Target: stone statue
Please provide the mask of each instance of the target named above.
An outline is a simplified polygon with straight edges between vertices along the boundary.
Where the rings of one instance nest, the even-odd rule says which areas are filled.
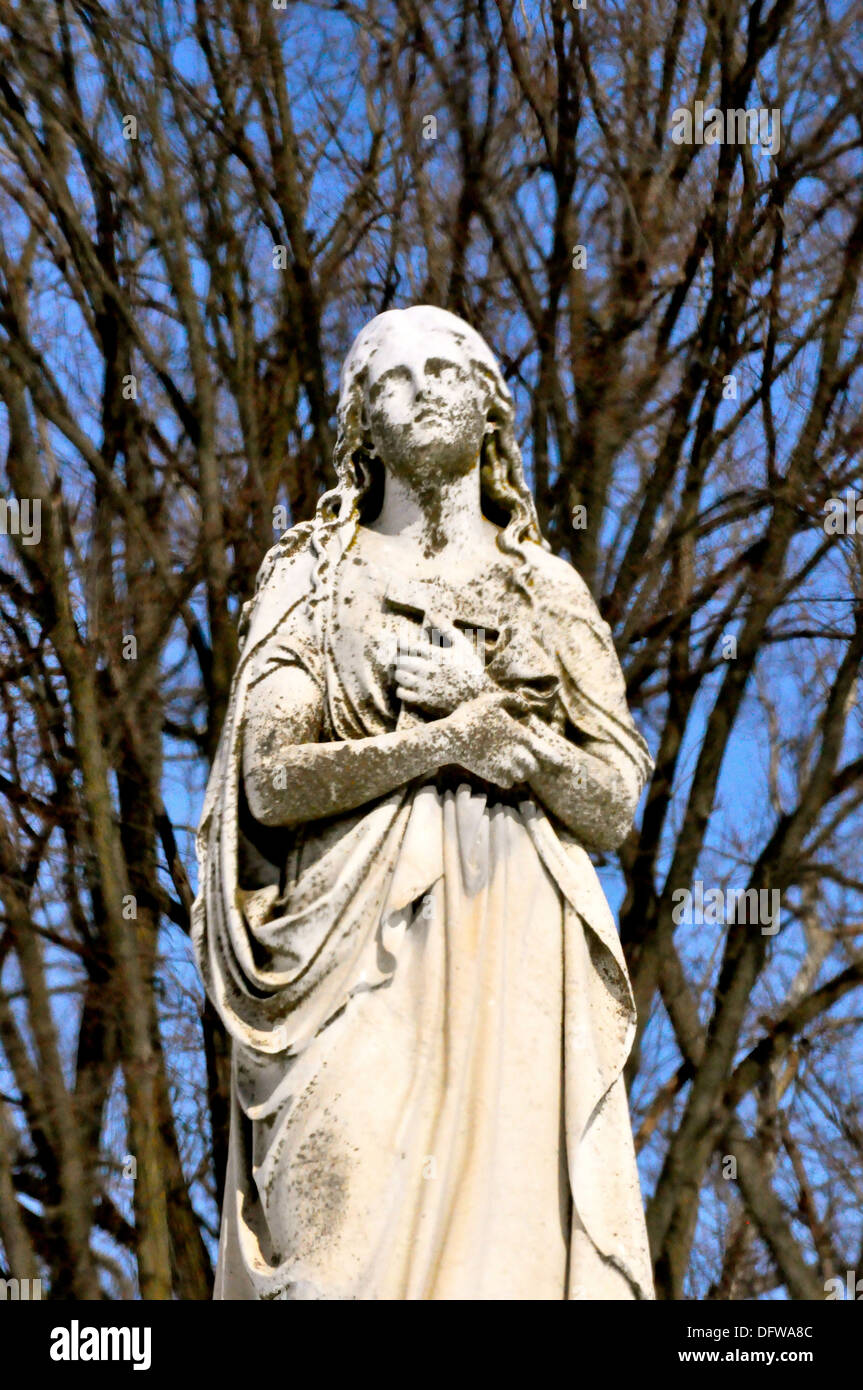
[[[314,521],[292,527],[268,553],[241,623],[241,655],[199,831],[200,881],[192,934],[207,991],[233,1040],[232,1118],[215,1297],[229,1299],[625,1299],[654,1296],[623,1072],[635,1031],[634,1002],[615,926],[587,850],[612,850],[626,834],[652,761],[629,713],[612,638],[581,579],[543,542],[515,440],[513,401],[490,349],[469,325],[441,309],[419,306],[380,314],[358,336],[343,368],[338,412],[337,486],[322,498]]]

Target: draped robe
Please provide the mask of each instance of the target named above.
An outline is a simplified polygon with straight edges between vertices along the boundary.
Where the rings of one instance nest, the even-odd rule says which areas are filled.
[[[199,888],[193,911],[193,943],[208,993],[233,1040],[231,1127],[215,1297],[235,1299],[624,1299],[654,1296],[623,1071],[635,1031],[635,1006],[614,922],[587,851],[530,794],[508,795],[452,770],[412,782],[354,811],[292,830],[265,830],[250,816],[242,784],[244,712],[267,699],[267,679],[282,663],[301,665],[319,687],[324,739],[353,739],[393,731],[398,717],[386,655],[398,621],[386,612],[387,573],[348,546],[327,565],[318,602],[308,604],[315,563],[307,524],[289,532],[267,557],[250,611],[223,735],[210,779],[198,838]],[[501,598],[513,620],[488,670],[503,688],[521,689],[551,725],[602,758],[609,771],[608,810],[624,785],[633,805],[651,765],[647,749],[631,718],[611,637],[582,581],[567,564],[529,543],[528,596]]]

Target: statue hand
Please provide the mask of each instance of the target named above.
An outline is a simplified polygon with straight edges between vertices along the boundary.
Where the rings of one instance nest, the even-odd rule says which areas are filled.
[[[480,655],[468,637],[457,628],[443,623],[433,623],[434,629],[439,636],[437,641],[424,640],[400,645],[395,667],[396,695],[403,703],[419,708],[425,713],[439,717],[448,715],[481,695],[494,692],[495,684],[485,671],[484,654]]]
[[[453,761],[472,774],[506,790],[523,783],[528,785],[539,771],[539,760],[533,746],[535,739],[526,725],[508,713],[504,706],[507,697],[499,692],[476,697],[450,717],[453,733]]]

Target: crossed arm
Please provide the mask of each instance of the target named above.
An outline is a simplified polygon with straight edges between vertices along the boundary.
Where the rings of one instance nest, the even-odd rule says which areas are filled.
[[[449,712],[401,731],[341,742],[320,742],[323,710],[319,688],[299,666],[281,666],[256,683],[244,723],[242,766],[246,794],[252,815],[264,825],[290,827],[353,810],[415,779],[432,775],[443,767],[457,766],[504,790],[524,784],[577,838],[599,850],[613,850],[629,830],[640,790],[637,776],[622,753],[606,744],[577,746],[533,716],[520,720],[506,712],[500,692],[480,686],[475,694],[460,688],[457,706]],[[412,662],[397,669],[400,698],[417,705],[435,704],[429,683],[440,674],[439,668],[429,676]]]

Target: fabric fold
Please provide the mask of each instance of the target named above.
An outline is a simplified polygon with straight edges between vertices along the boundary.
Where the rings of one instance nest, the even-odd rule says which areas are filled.
[[[244,616],[245,640],[207,793],[198,841],[200,876],[191,936],[208,993],[235,1045],[229,1177],[220,1251],[219,1296],[258,1298],[397,1297],[494,1297],[532,1277],[542,1290],[560,1286],[558,1297],[652,1297],[650,1267],[623,1075],[636,1026],[634,1001],[615,925],[589,855],[530,798],[508,806],[469,785],[411,784],[350,815],[284,838],[283,860],[252,883],[242,883],[241,762],[244,711],[274,662],[297,659],[326,683],[328,737],[386,716],[381,691],[342,690],[338,626],[330,621],[334,579],[322,604],[307,605],[315,563],[306,528],[297,528],[265,566],[256,602]],[[632,724],[610,636],[570,568],[543,556],[532,581],[542,665],[524,643],[513,677],[532,669],[542,698],[553,690],[567,722],[643,779],[651,764],[645,743]],[[537,1235],[528,1239],[523,1272],[510,1262],[504,1235],[530,1227],[518,1189],[532,1163],[536,1168]],[[545,1080],[532,1098],[517,1046],[543,1070],[558,1066],[560,1095]],[[356,1242],[355,1277],[335,1276],[333,1260]],[[386,1174],[366,1173],[355,1149],[386,1156]],[[563,1135],[533,1153],[530,1144],[551,1125]],[[534,1111],[546,1093],[558,1112]],[[364,1108],[364,1084],[379,1097]]]

